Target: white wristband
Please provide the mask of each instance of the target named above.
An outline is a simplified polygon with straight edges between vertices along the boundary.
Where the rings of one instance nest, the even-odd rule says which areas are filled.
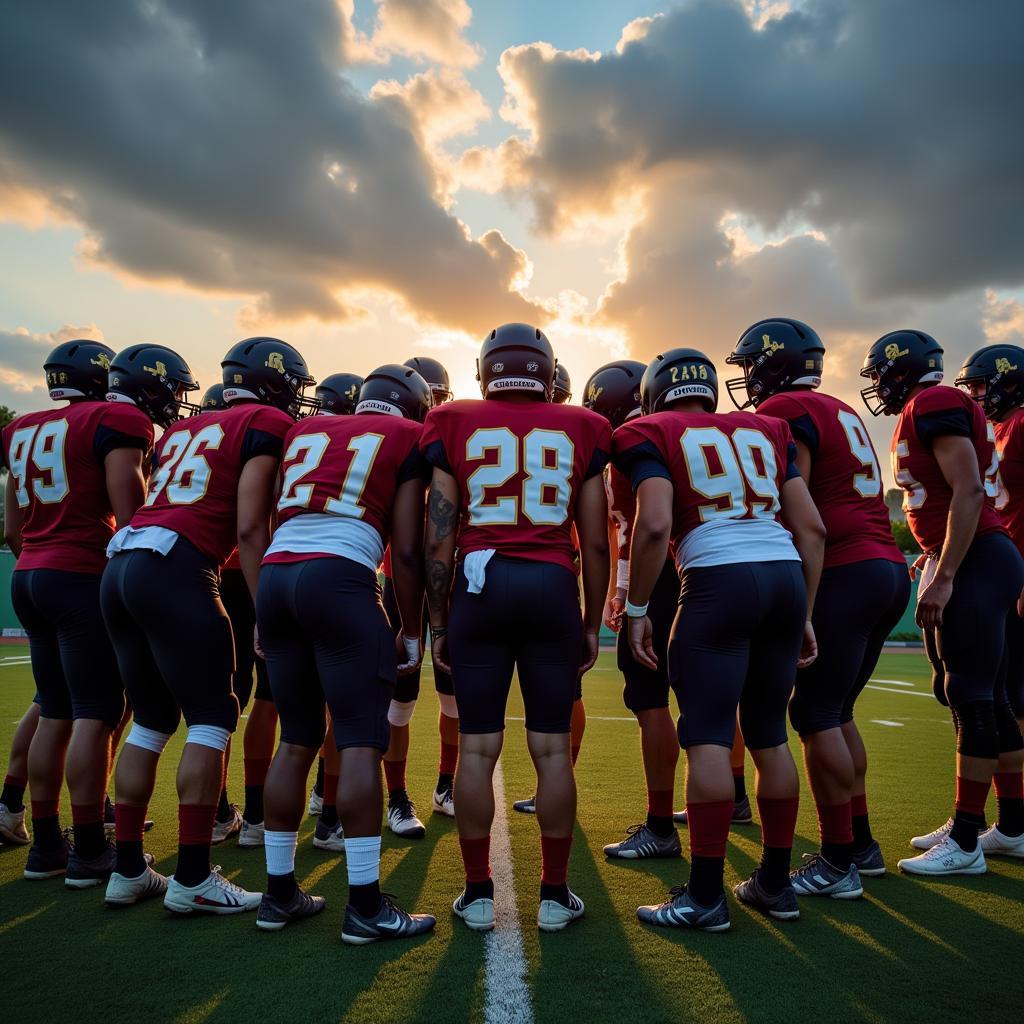
[[[402,637],[406,652],[407,660],[407,664],[414,664],[418,662],[420,655],[420,640],[416,637],[411,638],[404,635]]]
[[[616,588],[620,590],[628,590],[629,578],[629,563],[628,559],[619,559],[617,563]]]
[[[625,605],[625,614],[630,618],[638,618],[646,616],[649,606],[649,602],[642,605],[635,605],[627,598]]]

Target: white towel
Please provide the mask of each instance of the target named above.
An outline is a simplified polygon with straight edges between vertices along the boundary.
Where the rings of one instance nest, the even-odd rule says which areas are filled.
[[[489,562],[496,553],[496,549],[486,549],[471,552],[466,555],[463,562],[463,568],[468,584],[468,593],[481,594],[486,581],[486,569]]]

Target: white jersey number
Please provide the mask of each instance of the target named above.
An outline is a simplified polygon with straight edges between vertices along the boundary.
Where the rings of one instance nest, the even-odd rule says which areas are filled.
[[[20,508],[26,507],[30,500],[27,483],[29,461],[39,473],[48,474],[49,479],[36,478],[31,483],[33,495],[41,502],[47,504],[58,503],[66,497],[69,491],[65,463],[65,444],[68,427],[66,418],[35,426],[23,428],[13,432],[9,457],[10,470],[14,479],[17,502]]]
[[[330,514],[360,519],[365,515],[365,510],[359,503],[384,437],[380,434],[370,433],[354,437],[348,442],[347,450],[353,453],[339,497],[326,500],[323,511]],[[330,443],[328,434],[299,435],[292,441],[284,457],[286,463],[291,462],[284,474],[281,496],[278,503],[279,511],[291,507],[308,507],[313,495],[314,485],[301,483],[302,479],[318,467]]]
[[[162,448],[163,460],[154,474],[146,505],[153,505],[160,495],[166,491],[167,501],[172,504],[192,504],[200,500],[206,493],[210,478],[210,466],[202,451],[218,449],[224,437],[223,427],[216,423],[208,425],[193,435],[187,430],[179,430],[170,435]]]
[[[896,483],[904,490],[903,511],[917,510],[923,506],[927,498],[927,492],[924,486],[913,477],[908,469],[900,466],[900,460],[909,456],[909,449],[908,444],[905,440],[898,442],[892,454],[893,472]]]
[[[1009,500],[1009,495],[1003,483],[1000,471],[1001,454],[995,446],[995,434],[993,425],[990,421],[987,425],[987,438],[993,445],[993,452],[992,459],[984,478],[984,488],[987,496],[993,498],[997,510],[1002,511],[1006,506]]]
[[[876,455],[862,420],[856,413],[842,409],[838,414],[838,420],[846,435],[851,453],[863,465],[865,472],[853,475],[853,489],[862,497],[877,497],[881,492],[881,474]]]

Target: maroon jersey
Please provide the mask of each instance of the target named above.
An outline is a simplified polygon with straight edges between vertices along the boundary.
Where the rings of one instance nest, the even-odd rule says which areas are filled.
[[[604,418],[578,406],[492,400],[457,400],[431,410],[425,422],[421,446],[427,461],[454,476],[459,486],[461,518],[458,547],[462,554],[491,549],[509,557],[551,562],[575,571],[572,527],[578,494],[585,481],[603,472],[610,453],[610,427]]]
[[[936,552],[944,543],[952,492],[932,451],[933,442],[941,436],[960,436],[970,439],[976,451],[980,476],[986,483],[986,493],[975,535],[1002,529],[1001,521],[994,505],[994,446],[989,434],[989,426],[979,406],[960,389],[944,386],[932,386],[915,395],[900,413],[891,443],[892,469],[896,482],[904,491],[903,508],[912,534],[925,552]]]
[[[892,537],[887,506],[884,501],[881,471],[876,454],[862,420],[849,405],[827,394],[808,390],[778,393],[758,405],[757,413],[783,419],[789,423],[793,437],[810,450],[812,461],[809,489],[827,530],[824,568],[840,566],[871,559],[885,559],[902,564],[906,561]]]
[[[789,535],[779,520],[781,490],[786,480],[798,474],[794,461],[796,453],[788,425],[783,421],[744,412],[724,414],[667,411],[630,421],[617,428],[613,440],[615,466],[630,477],[634,491],[647,478],[660,477],[671,481],[674,491],[672,540],[681,568],[745,561],[791,560],[797,557]]]
[[[212,410],[172,424],[165,432],[157,445],[154,470],[146,503],[133,518],[131,526],[137,529],[152,526],[162,527],[180,534],[219,565],[225,562],[237,545],[237,494],[240,475],[245,464],[251,457],[269,454],[279,459],[282,453],[282,440],[294,421],[284,412],[274,407],[248,403],[221,410]]]
[[[302,551],[277,550],[278,536],[266,557],[265,562],[287,562],[337,553],[332,519],[358,520],[376,530],[382,547],[389,540],[391,514],[396,494],[401,485],[414,478],[425,482],[429,472],[419,450],[422,424],[383,413],[365,413],[354,416],[321,416],[305,418],[291,427],[285,439],[282,490],[278,504],[279,537],[285,537],[287,524],[300,516],[310,516],[300,524],[306,535]],[[325,543],[317,547],[318,532]]]
[[[122,447],[138,448],[147,454],[153,444],[154,431],[150,419],[136,406],[95,401],[82,401],[60,408],[20,416],[3,429],[3,460],[10,472],[19,508],[25,510],[22,534],[22,552],[17,561],[17,569],[48,569],[101,574],[106,564],[105,549],[116,528],[106,487],[104,460],[109,452]]]
[[[1012,539],[1020,551],[1024,554],[1024,408],[1015,408],[1002,421],[992,424],[998,461],[998,473],[994,481],[995,497],[995,507],[1002,517],[1003,522]]]

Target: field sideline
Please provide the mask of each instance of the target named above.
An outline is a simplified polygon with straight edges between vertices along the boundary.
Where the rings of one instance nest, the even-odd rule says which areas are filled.
[[[771,923],[732,901],[733,931],[725,935],[682,934],[641,927],[633,915],[638,904],[657,901],[686,874],[685,861],[642,862],[638,867],[606,862],[600,848],[643,817],[645,806],[637,727],[621,703],[621,680],[607,651],[584,685],[589,720],[577,772],[581,799],[569,883],[587,904],[586,918],[568,932],[540,937],[535,924],[539,859],[536,819],[511,813],[511,801],[531,793],[534,784],[521,721],[510,721],[503,764],[505,801],[528,997],[508,1015],[500,1001],[516,958],[493,955],[488,970],[485,940],[454,924],[449,906],[461,889],[462,875],[454,822],[428,814],[437,758],[436,709],[428,669],[414,722],[409,764],[410,792],[428,826],[424,841],[399,844],[385,831],[382,884],[409,908],[438,915],[436,934],[416,943],[343,948],[339,936],[345,881],[343,858],[324,855],[310,846],[313,819],[303,821],[296,870],[301,885],[328,897],[325,914],[276,935],[257,932],[254,915],[202,920],[175,920],[157,903],[119,912],[104,909],[101,889],[72,893],[60,881],[28,883],[21,878],[25,848],[0,847],[0,962],[4,967],[3,1020],[34,1020],[47,1011],[73,1022],[144,1021],[148,1024],[224,1024],[262,1020],[391,1022],[505,1020],[551,1022],[635,1019],[643,1021],[937,1021],[968,1001],[993,1021],[1016,1019],[1021,1009],[1020,971],[1024,960],[1024,862],[991,859],[987,876],[927,882],[895,875],[895,862],[908,851],[907,838],[944,822],[951,808],[953,737],[947,713],[931,698],[929,670],[921,654],[886,654],[858,708],[871,761],[869,795],[872,824],[893,874],[865,881],[866,898],[852,903],[805,899],[797,924]],[[6,646],[0,650],[0,750],[5,758],[13,727],[33,693],[26,647]],[[177,848],[173,774],[184,730],[168,750],[150,813],[157,823],[146,843],[166,871]],[[240,851],[231,843],[214,851],[228,876],[251,889],[263,887],[263,850]],[[726,878],[729,886],[753,870],[760,830],[748,825],[732,830]],[[817,838],[812,801],[804,786],[795,856],[811,850]],[[241,749],[232,758],[230,792],[241,802]],[[508,715],[523,714],[515,693]],[[71,824],[66,793],[61,814]]]

